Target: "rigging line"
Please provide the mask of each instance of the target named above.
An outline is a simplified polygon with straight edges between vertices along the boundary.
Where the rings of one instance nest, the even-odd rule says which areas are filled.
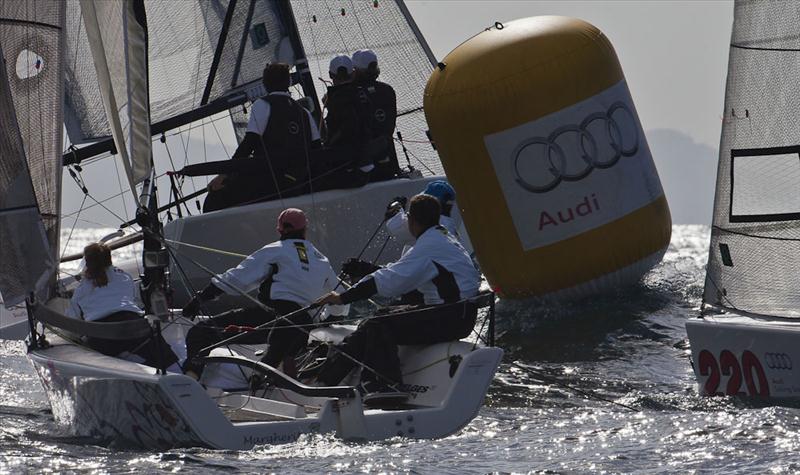
[[[210,122],[213,128],[226,155],[230,160],[231,156],[219,132],[215,122],[213,121]]]
[[[165,241],[169,243],[196,249],[233,257],[244,258],[248,257],[248,255],[238,253],[210,247],[192,244],[175,240],[164,238],[164,242]]]
[[[337,23],[336,16],[331,12],[330,5],[326,3],[326,8],[331,19],[336,32],[340,38],[342,46],[345,51],[348,50],[348,46],[341,32]]]
[[[387,385],[398,391],[397,384],[392,379],[387,377],[370,366],[358,360],[342,350],[332,346],[331,348],[339,354],[350,360],[358,366],[371,372],[382,379],[387,382]],[[256,304],[261,309],[267,311],[271,310],[259,300],[240,289],[228,283],[225,284],[245,298]],[[289,319],[287,317],[298,313],[299,310],[283,315],[276,315],[276,318],[271,321],[257,327],[255,329],[264,329],[271,324],[273,329],[279,322]],[[214,272],[202,264],[188,256],[184,256],[184,258],[205,272],[212,276],[217,276]],[[228,346],[233,340],[237,338],[241,333],[222,341],[222,346]],[[153,236],[160,240],[166,247],[170,246],[160,236]],[[297,326],[300,330],[310,336],[311,332]],[[311,310],[311,306],[307,306],[306,311]],[[321,310],[321,306],[317,313]]]
[[[203,125],[201,130],[202,132],[203,154],[203,159],[204,163],[207,163],[207,147],[206,136],[205,119],[202,120],[202,125]],[[205,176],[206,186],[208,186],[209,182],[208,176],[207,175]]]
[[[103,203],[107,202],[119,197],[121,195],[127,191],[123,191],[121,192],[99,200]],[[69,218],[81,212],[78,210],[68,213],[70,214],[64,214],[60,215],[60,219],[64,219]],[[92,208],[98,206],[98,204],[92,204],[82,209],[88,210]],[[163,172],[161,175],[157,175],[155,179],[161,178],[167,174]],[[93,200],[97,201],[96,199],[92,198]]]
[[[423,161],[419,158],[410,150],[408,150],[408,153],[416,160],[429,172],[433,175],[437,174]]]
[[[353,2],[353,0],[350,0],[350,4],[352,9],[352,14],[356,21],[359,31],[360,32],[366,46],[370,46],[369,45],[368,41],[364,33],[364,29],[363,28],[356,12],[356,8]]]
[[[88,195],[84,195],[78,213],[72,226],[65,244],[62,250],[61,255],[65,254],[70,242],[73,235],[74,230],[78,221],[80,217],[80,212],[86,200],[87,196]]]
[[[534,369],[523,366],[515,362],[511,362],[509,365],[526,372],[535,379],[544,382],[556,385],[584,396],[589,399],[593,399],[619,406],[634,412],[641,412],[641,410],[626,404],[615,401],[597,394],[593,391],[581,389],[566,383],[555,377],[544,374]]]
[[[315,65],[318,75],[321,75],[321,69],[319,66],[319,52],[317,46],[314,24],[312,23],[308,25],[308,31],[310,32],[314,51]],[[309,11],[307,0],[304,0],[304,4],[306,12],[306,20],[307,22],[310,15],[310,9]],[[322,122],[322,113],[320,116]]]
[[[201,59],[205,48],[206,38],[201,42],[196,61],[197,66],[195,75],[193,97],[192,103],[193,107],[197,107],[197,93],[200,75]],[[202,19],[208,19],[208,9],[212,2],[208,0],[205,4],[205,8],[202,14]],[[199,16],[195,16],[194,21],[194,31],[205,31],[207,28],[199,28],[197,22]]]

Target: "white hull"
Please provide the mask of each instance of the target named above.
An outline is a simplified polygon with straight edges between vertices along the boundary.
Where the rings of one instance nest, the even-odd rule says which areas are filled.
[[[794,362],[800,363],[800,321],[727,313],[719,315],[709,315],[688,320],[686,326],[691,348],[692,365],[698,382],[698,388],[701,395],[742,395],[779,400],[800,400],[800,368],[794,366]]]
[[[152,368],[99,354],[64,342],[46,349],[32,350],[29,355],[47,393],[56,421],[65,426],[75,435],[91,437],[125,446],[162,449],[174,447],[197,446],[235,450],[248,449],[256,445],[293,442],[303,434],[330,433],[344,439],[380,440],[396,436],[416,438],[439,438],[452,434],[470,422],[478,412],[502,356],[502,350],[495,348],[477,348],[466,342],[443,343],[422,348],[400,347],[406,381],[403,389],[412,394],[408,408],[401,410],[363,409],[360,399],[308,398],[282,388],[262,398],[217,392],[214,399],[198,382],[179,374],[155,375]],[[317,406],[320,410],[306,412],[306,406]],[[453,356],[464,358],[454,367]]]

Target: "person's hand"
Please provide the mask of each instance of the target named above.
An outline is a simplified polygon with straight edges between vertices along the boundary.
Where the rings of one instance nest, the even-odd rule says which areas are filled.
[[[368,262],[354,258],[350,258],[342,264],[342,273],[343,273],[350,277],[351,281],[357,281],[367,275],[381,268],[380,267],[369,262]]]
[[[392,199],[392,200],[387,206],[384,218],[387,220],[397,214],[401,209],[405,209],[407,202],[407,198],[403,196],[398,196]]]
[[[196,296],[191,299],[187,305],[183,307],[182,314],[183,316],[192,320],[197,316],[200,310],[201,300]]]
[[[316,306],[320,306],[329,304],[332,305],[342,305],[341,295],[336,292],[331,292],[319,298],[314,304]]]
[[[227,177],[226,175],[218,175],[208,183],[208,191],[217,191],[225,187],[225,181]]]

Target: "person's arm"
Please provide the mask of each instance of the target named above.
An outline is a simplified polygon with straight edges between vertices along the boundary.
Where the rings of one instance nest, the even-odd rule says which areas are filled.
[[[374,272],[371,276],[375,281],[376,290],[379,295],[386,297],[396,297],[416,289],[424,283],[438,276],[438,271],[432,261],[426,255],[425,249],[419,245],[415,245],[397,261],[385,267]]]
[[[261,135],[248,131],[242,141],[238,146],[231,158],[234,159],[246,158],[257,151],[257,147],[259,147],[261,142]]]
[[[83,313],[78,302],[80,301],[81,295],[82,283],[73,293],[73,295],[66,310],[66,316],[77,319],[82,319]]]
[[[234,296],[239,295],[239,291],[249,292],[254,289],[265,279],[269,276],[272,270],[271,264],[275,264],[279,253],[278,243],[272,243],[262,248],[245,258],[237,267],[229,269],[225,272],[212,278],[211,282],[223,292]]]
[[[311,128],[310,133],[312,144],[321,140],[320,132],[316,122],[312,114],[308,110],[304,109],[308,116],[309,122]]]
[[[347,315],[349,312],[349,305],[339,305],[331,304],[324,309],[322,315],[322,320],[326,319],[329,315],[340,316]],[[331,267],[328,267],[328,275],[323,285],[323,289],[324,293],[329,293],[335,290],[339,281],[339,279]]]
[[[401,244],[408,245],[413,244],[415,240],[409,231],[407,214],[404,209],[400,209],[399,211],[387,220],[385,225],[387,232]]]

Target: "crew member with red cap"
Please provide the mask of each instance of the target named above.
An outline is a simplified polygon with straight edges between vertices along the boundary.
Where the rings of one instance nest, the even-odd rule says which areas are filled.
[[[239,265],[213,277],[210,284],[189,302],[183,310],[183,315],[191,318],[197,315],[203,302],[211,300],[224,293],[238,297],[243,292],[250,292],[260,285],[258,299],[274,311],[267,311],[260,307],[235,309],[204,321],[191,328],[186,336],[187,356],[183,371],[188,375],[200,377],[204,364],[197,357],[207,355],[200,350],[235,334],[224,330],[230,326],[257,327],[273,320],[278,316],[285,315],[307,306],[336,287],[338,280],[328,260],[306,237],[307,220],[303,211],[294,207],[282,211],[277,220],[277,230],[281,238],[261,248],[243,260]],[[261,360],[274,367],[286,357],[295,356],[307,344],[307,333],[294,325],[307,325],[312,323],[312,316],[305,311],[288,318],[279,320],[273,329],[250,331],[236,342],[247,344],[269,344],[266,354]],[[346,313],[347,307],[330,306],[321,312],[320,321],[330,314],[338,315]]]

